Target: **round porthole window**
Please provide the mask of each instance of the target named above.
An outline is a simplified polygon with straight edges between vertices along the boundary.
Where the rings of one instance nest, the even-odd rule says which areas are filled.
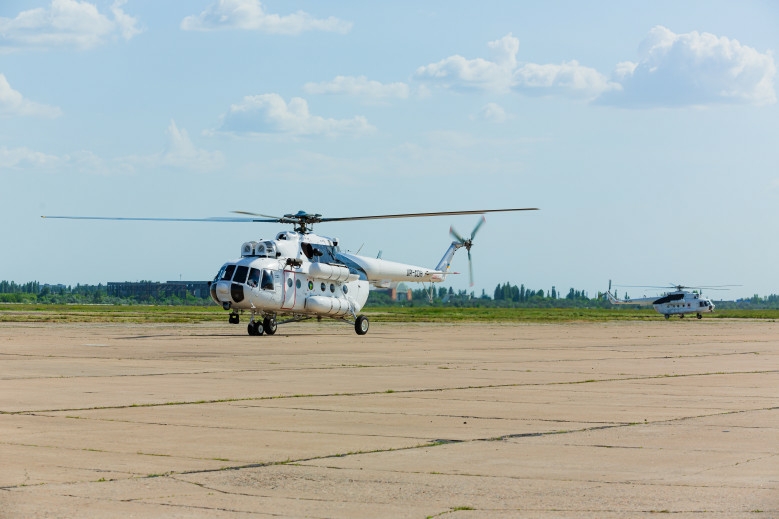
[[[296,281],[296,288],[299,289],[301,288],[301,280],[299,279],[297,280]]]
[[[345,284],[343,287],[343,293],[346,294],[348,293],[348,288]]]
[[[291,278],[288,278],[287,281],[287,286],[291,288],[293,284],[293,282]]]
[[[312,281],[309,281],[308,284],[308,288],[309,290],[313,290],[314,285]]]
[[[322,292],[325,292],[326,290],[326,285],[323,281],[320,286]]]
[[[334,284],[330,284],[330,289],[331,293],[334,293],[335,289],[335,285]]]

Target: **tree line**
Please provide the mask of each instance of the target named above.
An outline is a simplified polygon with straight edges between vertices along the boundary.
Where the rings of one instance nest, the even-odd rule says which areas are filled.
[[[427,286],[411,290],[412,299],[408,301],[403,291],[398,299],[393,301],[385,291],[370,291],[367,306],[390,306],[394,305],[413,306],[497,307],[536,308],[563,308],[570,307],[593,308],[607,308],[611,305],[600,291],[592,298],[587,291],[571,288],[564,295],[554,286],[547,290],[529,288],[524,284],[517,285],[506,282],[497,285],[490,295],[483,289],[480,295],[464,290],[455,291],[452,287],[431,288]],[[42,284],[37,281],[24,283],[2,280],[0,284],[0,303],[85,304],[146,304],[169,305],[214,305],[207,293],[197,297],[189,293],[182,295],[162,293],[155,295],[120,297],[110,294],[106,285],[59,285]],[[755,293],[754,297],[727,301],[714,300],[718,309],[779,309],[779,295],[760,296]]]
[[[82,304],[145,304],[168,305],[208,305],[214,303],[207,297],[197,297],[191,294],[177,295],[178,294],[139,295],[120,297],[110,294],[107,286],[102,284],[94,285],[58,285],[42,284],[36,281],[20,284],[10,281],[2,280],[0,284],[0,303]],[[153,283],[141,281],[140,283]]]

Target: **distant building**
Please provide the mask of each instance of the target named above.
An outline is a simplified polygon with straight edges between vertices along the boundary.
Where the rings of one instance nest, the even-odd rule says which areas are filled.
[[[209,289],[208,282],[204,281],[168,281],[164,283],[160,282],[143,281],[141,282],[107,282],[107,293],[109,296],[122,297],[133,297],[141,299],[160,298],[172,297],[185,298],[188,294],[198,298],[205,299],[209,297]]]
[[[375,291],[378,293],[382,293],[387,295],[394,301],[412,301],[412,289],[405,287],[407,286],[402,283],[396,287],[385,289],[376,289]]]

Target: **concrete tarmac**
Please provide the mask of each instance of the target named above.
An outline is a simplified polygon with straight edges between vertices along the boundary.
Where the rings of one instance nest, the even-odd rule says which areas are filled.
[[[509,325],[373,324],[367,336],[357,336],[351,327],[331,322],[285,325],[275,336],[249,337],[242,325],[33,324],[0,323],[0,518],[141,517],[211,518],[288,517],[315,518],[599,518],[671,516],[675,518],[779,518],[779,324],[767,321],[689,319],[672,321]]]

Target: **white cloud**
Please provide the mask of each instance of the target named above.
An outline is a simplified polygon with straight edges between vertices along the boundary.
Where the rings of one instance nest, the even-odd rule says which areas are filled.
[[[41,49],[65,46],[86,49],[97,46],[118,33],[127,40],[141,32],[138,28],[136,19],[124,13],[121,7],[124,1],[118,0],[112,5],[113,20],[101,13],[95,5],[88,2],[75,0],[53,0],[48,8],[39,8],[23,11],[14,18],[0,18],[0,49],[7,52],[20,49]]]
[[[54,155],[32,150],[26,147],[10,148],[3,146],[0,150],[0,170],[22,170],[31,169],[37,171],[59,172],[70,170],[91,173],[108,173],[120,168],[127,169],[121,164],[106,165],[105,161],[90,151],[78,151],[73,153],[61,155]]]
[[[475,118],[478,119],[494,123],[502,123],[511,118],[500,105],[492,102],[486,104],[479,112]]]
[[[374,80],[369,80],[364,76],[355,77],[349,76],[338,76],[330,82],[312,83],[306,83],[304,86],[304,91],[311,94],[340,94],[354,96],[360,96],[374,99],[397,98],[404,99],[408,98],[410,89],[406,83],[399,82],[384,84]]]
[[[111,8],[117,27],[125,40],[129,40],[143,31],[138,27],[138,20],[124,12],[120,7],[125,4],[127,0],[116,0]]]
[[[179,129],[172,119],[168,129],[169,140],[167,150],[158,157],[161,164],[181,168],[189,168],[199,170],[213,170],[221,168],[225,162],[223,156],[220,151],[211,152],[196,148],[190,139],[185,129]]]
[[[592,99],[605,92],[621,89],[620,85],[610,81],[603,75],[594,69],[580,65],[576,60],[557,65],[551,64],[542,65],[534,64],[527,64],[518,69],[515,74],[514,90],[532,95],[549,95],[558,94],[573,97]]]
[[[24,98],[22,94],[12,88],[3,74],[0,74],[0,115],[13,116],[36,116],[54,118],[63,114],[59,108],[41,104],[30,101]]]
[[[519,48],[519,40],[510,34],[501,39],[488,43],[488,46],[496,51],[495,62],[479,58],[469,60],[459,55],[451,56],[435,63],[419,67],[416,71],[415,75],[418,79],[434,81],[448,87],[463,89],[482,89],[490,91],[503,93],[508,92],[513,82],[513,73],[516,66],[516,54]]]
[[[257,135],[262,134],[278,134],[296,136],[314,136],[357,135],[369,133],[375,130],[363,116],[357,116],[351,119],[326,119],[320,116],[311,115],[305,99],[294,97],[287,104],[279,94],[265,94],[245,97],[240,104],[231,105],[229,112],[224,116],[222,124],[218,131],[239,134]]]
[[[8,148],[3,145],[0,149],[0,170],[5,169],[23,169],[28,167],[45,168],[53,167],[61,163],[61,159],[57,156],[34,151],[24,147],[16,148]]]
[[[532,95],[557,95],[578,98],[593,98],[605,91],[619,88],[618,84],[609,81],[606,77],[595,70],[581,65],[575,60],[559,64],[538,64],[528,63],[520,66],[516,58],[519,48],[519,40],[510,34],[488,44],[493,52],[493,61],[480,58],[470,60],[458,55],[452,56],[438,62],[418,68],[415,75],[417,79],[431,81],[456,89],[478,89],[498,93],[519,92]]]
[[[146,169],[152,169],[162,167],[191,170],[202,172],[220,170],[224,165],[224,158],[221,152],[217,151],[213,152],[197,148],[192,142],[186,130],[179,128],[172,119],[167,129],[168,141],[166,148],[163,152],[150,155],[136,155],[119,159],[119,162],[134,168],[138,167]]]
[[[224,164],[224,158],[221,152],[217,151],[212,152],[196,148],[185,130],[177,128],[176,122],[172,120],[167,130],[168,136],[168,143],[164,152],[148,155],[134,155],[111,159],[105,159],[90,151],[81,151],[60,155],[53,155],[31,150],[25,147],[15,148],[0,147],[0,169],[30,169],[56,171],[78,171],[93,174],[124,174],[163,168],[172,168],[205,172],[221,169]]]
[[[639,59],[638,63],[626,62],[618,64],[614,76],[622,83],[622,92],[610,92],[599,99],[599,103],[633,107],[658,106],[680,106],[735,103],[762,105],[776,103],[776,96],[773,80],[777,70],[771,52],[762,53],[735,40],[695,31],[684,34],[676,34],[664,27],[658,26],[652,29],[639,48]]]
[[[218,0],[218,2],[209,6],[197,16],[193,15],[185,17],[181,23],[181,30],[199,30],[204,31],[222,29],[231,29],[254,30],[271,34],[296,35],[306,31],[316,30],[346,34],[351,30],[352,24],[334,17],[319,19],[301,11],[288,15],[269,14],[265,12],[259,0]]]

